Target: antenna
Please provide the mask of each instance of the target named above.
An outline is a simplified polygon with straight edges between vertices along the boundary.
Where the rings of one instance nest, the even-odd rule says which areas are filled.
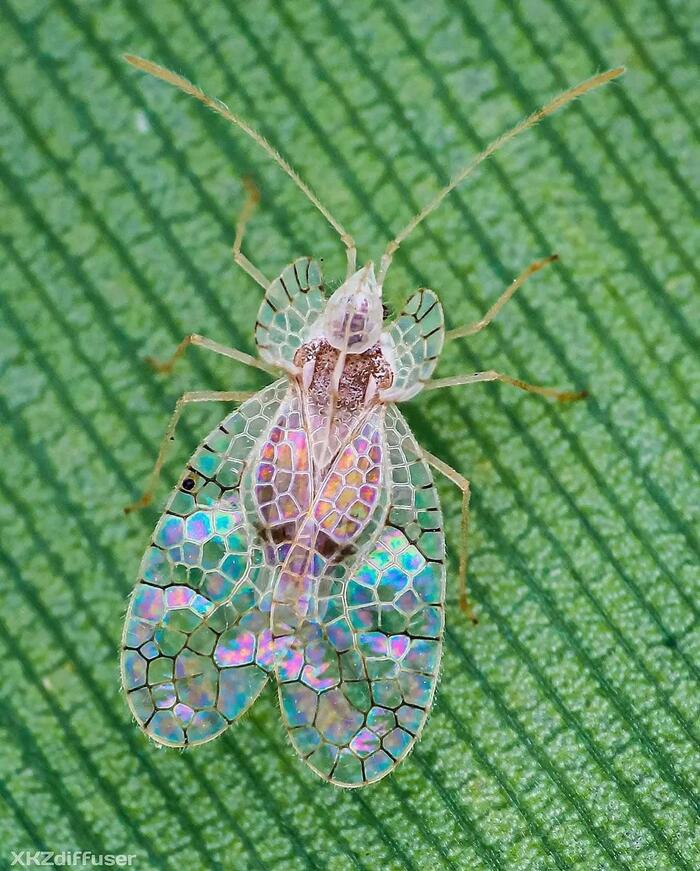
[[[573,100],[587,92],[601,86],[623,74],[626,69],[621,66],[595,76],[564,92],[523,120],[513,128],[496,139],[459,171],[452,178],[397,235],[389,244],[381,260],[377,280],[382,284],[394,254],[404,240],[412,233],[414,229],[438,207],[446,196],[474,171],[478,165],[511,140]]]
[[[348,274],[354,273],[356,253],[354,240],[341,225],[322,204],[310,188],[293,168],[265,138],[232,111],[221,101],[209,96],[199,88],[183,77],[155,63],[135,55],[125,54],[123,59],[133,66],[175,87],[196,99],[243,131],[265,151],[290,178],[339,235],[347,250],[348,266]]]

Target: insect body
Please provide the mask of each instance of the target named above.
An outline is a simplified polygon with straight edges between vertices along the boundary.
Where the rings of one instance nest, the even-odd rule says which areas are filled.
[[[468,172],[456,176],[389,246],[376,272],[371,262],[357,270],[353,240],[277,153],[241,120],[186,81],[144,60],[127,60],[190,93],[242,128],[266,149],[338,231],[349,253],[346,281],[328,298],[318,262],[301,257],[270,282],[241,253],[241,240],[254,196],[245,206],[234,242],[234,258],[265,290],[255,329],[257,358],[194,335],[184,340],[174,357],[193,343],[279,375],[276,381],[244,401],[199,446],[169,501],[141,564],[140,577],[129,604],[122,645],[122,678],[131,710],[144,731],[158,743],[178,747],[206,742],[220,734],[254,702],[271,675],[277,682],[281,712],[295,750],[317,774],[335,784],[354,788],[381,779],[405,757],[419,736],[431,707],[440,663],[445,604],[445,552],[440,508],[430,464],[457,483],[464,493],[459,598],[466,610],[467,531],[469,486],[467,480],[418,446],[397,406],[423,389],[497,379],[565,401],[584,395],[531,386],[493,371],[430,381],[445,339],[442,308],[436,295],[426,288],[415,293],[392,324],[383,322],[381,297],[383,280],[397,246]],[[537,262],[520,276],[479,323],[447,334],[452,339],[484,327],[524,280],[547,261]],[[179,403],[164,444],[168,442],[182,407],[189,401],[242,398],[241,394],[187,393]],[[615,70],[569,92],[571,98],[620,73]],[[563,103],[559,99],[522,124],[522,130]],[[154,473],[154,483],[165,455],[162,447]]]

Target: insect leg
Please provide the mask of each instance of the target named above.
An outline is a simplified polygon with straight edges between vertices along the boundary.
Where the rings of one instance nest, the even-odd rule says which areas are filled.
[[[558,260],[558,255],[555,254],[534,262],[521,272],[490,308],[482,318],[470,324],[448,331],[445,336],[445,341],[476,334],[492,322],[499,312],[529,277],[550,263]]]
[[[260,200],[260,193],[258,189],[250,179],[244,177],[242,181],[246,192],[246,197],[238,219],[234,241],[232,247],[233,260],[255,281],[267,292],[271,282],[242,254],[241,247],[243,238],[247,224]]]
[[[430,390],[446,387],[465,385],[479,382],[498,381],[509,384],[525,391],[555,399],[561,402],[570,402],[584,399],[589,395],[587,391],[562,391],[555,388],[534,385],[493,370],[489,370],[468,375],[457,375],[428,381],[423,389]]]
[[[456,485],[462,491],[462,507],[460,537],[459,566],[458,574],[459,584],[459,606],[474,624],[478,624],[478,619],[475,615],[468,599],[467,590],[467,577],[469,550],[468,545],[470,506],[470,484],[469,480],[437,457],[422,449],[425,460],[438,471]]]
[[[151,502],[167,453],[170,442],[174,439],[176,427],[185,405],[192,403],[215,401],[236,401],[241,402],[251,397],[255,393],[236,391],[193,391],[184,393],[178,400],[161,443],[155,464],[149,476],[146,488],[140,499],[124,508],[126,514],[145,507]]]
[[[175,363],[184,353],[188,347],[194,345],[235,360],[249,366],[257,368],[272,374],[277,374],[278,370],[261,360],[249,354],[221,344],[198,334],[190,334],[181,341],[170,358],[164,361],[159,361],[149,355],[145,359],[157,372],[170,373]]]

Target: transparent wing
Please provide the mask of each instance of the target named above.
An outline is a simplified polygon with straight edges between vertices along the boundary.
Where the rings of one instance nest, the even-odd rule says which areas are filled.
[[[241,405],[207,436],[192,458],[157,525],[141,564],[138,582],[129,601],[122,643],[122,680],[132,712],[143,730],[158,743],[174,746],[203,743],[215,737],[250,706],[266,683],[272,663],[269,610],[272,569],[266,564],[257,531],[241,504],[240,479],[260,438],[274,418],[289,387],[286,378],[267,387]]]
[[[311,329],[325,307],[324,287],[320,265],[308,257],[298,259],[284,269],[281,275],[271,283],[260,306],[256,324],[255,337],[260,356],[269,363],[292,371],[295,351],[309,338]]]
[[[382,779],[407,755],[421,731],[431,706],[441,657],[444,616],[444,543],[440,509],[431,474],[405,421],[395,406],[387,408],[384,433],[389,506],[384,522],[355,557],[339,564],[322,585],[317,619],[302,624],[284,662],[277,669],[282,714],[295,749],[317,774],[338,786],[357,787]]]
[[[442,307],[435,293],[427,289],[421,289],[409,299],[401,313],[390,326],[387,332],[390,340],[390,350],[393,354],[394,381],[390,387],[382,392],[382,399],[393,402],[408,400],[416,395],[431,376],[436,365],[444,342],[444,323]]]

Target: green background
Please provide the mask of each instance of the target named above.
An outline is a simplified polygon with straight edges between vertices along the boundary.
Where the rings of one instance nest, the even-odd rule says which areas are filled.
[[[677,0],[336,2],[329,0],[258,2],[7,0],[0,5],[0,580],[0,779],[2,864],[23,848],[137,854],[136,868],[695,869],[700,865],[700,678],[698,296],[699,3]],[[264,197],[245,244],[248,255],[269,276],[303,253],[323,257],[331,279],[343,272],[343,250],[321,217],[250,142],[197,104],[124,65],[122,51],[141,53],[179,70],[231,104],[278,145],[358,239],[361,261],[375,256],[432,191],[482,145],[555,93],[602,69],[624,62],[628,75],[553,117],[494,158],[404,245],[387,282],[386,295],[394,306],[419,285],[439,291],[452,327],[479,316],[524,265],[556,250],[562,261],[534,278],[485,333],[447,348],[439,375],[492,367],[540,383],[592,390],[589,401],[566,408],[497,384],[441,391],[416,398],[405,411],[422,444],[471,478],[473,490],[471,587],[481,623],[473,629],[457,610],[451,585],[443,671],[435,708],[419,746],[392,778],[362,791],[341,792],[323,784],[296,759],[281,727],[274,694],[267,690],[246,719],[213,744],[183,754],[155,749],[138,731],[120,694],[117,655],[124,606],[158,507],[126,518],[121,507],[138,496],[176,397],[186,389],[257,389],[263,375],[193,349],[170,378],[153,374],[142,358],[166,354],[191,330],[250,351],[259,290],[229,259],[243,175],[253,176]],[[224,411],[188,410],[157,503],[196,443]],[[454,582],[460,494],[440,479]]]

